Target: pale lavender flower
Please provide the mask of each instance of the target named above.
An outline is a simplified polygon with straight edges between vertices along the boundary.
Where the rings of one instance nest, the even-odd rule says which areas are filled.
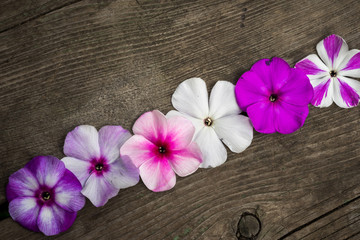
[[[86,125],[82,125],[77,127],[72,131],[67,134],[64,146],[64,152],[67,157],[62,159],[68,169],[74,173],[81,183],[83,187],[81,192],[97,207],[102,206],[111,198],[117,195],[120,189],[126,188],[137,184],[139,180],[139,174],[138,170],[129,159],[120,158],[120,148],[126,140],[130,138],[131,134],[120,126],[104,126],[98,131],[92,126]]]

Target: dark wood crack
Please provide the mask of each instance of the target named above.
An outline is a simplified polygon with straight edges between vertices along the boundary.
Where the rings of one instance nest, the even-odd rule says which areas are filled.
[[[331,210],[310,221],[292,230],[286,234],[279,238],[279,240],[280,240],[284,239],[308,226],[323,218],[324,218],[338,210],[339,210],[352,203],[360,199],[360,196],[358,196],[346,202]]]
[[[5,32],[18,27],[22,25],[32,21],[36,19],[46,15],[52,12],[59,10],[63,8],[79,2],[83,0],[74,0],[74,1],[64,4],[55,8],[49,10],[45,12],[39,14],[23,21],[12,26],[6,28],[2,30],[0,30],[0,34],[4,33]]]

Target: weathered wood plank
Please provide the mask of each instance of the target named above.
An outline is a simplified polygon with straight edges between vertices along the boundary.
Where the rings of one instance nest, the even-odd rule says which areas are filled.
[[[0,33],[23,24],[29,21],[35,20],[37,18],[49,13],[70,5],[81,0],[38,0],[34,1],[20,0],[4,0],[0,2]]]
[[[297,232],[293,236],[297,239],[305,239],[309,240],[314,239],[346,239],[352,236],[356,236],[359,232],[360,226],[360,213],[359,196],[357,198],[346,202],[327,214],[319,217],[313,220],[317,220]]]
[[[258,59],[273,56],[283,57],[291,64],[314,52],[317,42],[331,33],[337,33],[346,39],[351,48],[360,48],[360,35],[358,29],[360,4],[357,0],[335,1],[228,1],[88,1],[72,4],[0,33],[0,115],[2,131],[0,138],[0,151],[2,155],[0,173],[0,202],[5,201],[4,189],[8,176],[38,154],[61,156],[65,134],[78,124],[89,124],[99,127],[108,124],[119,124],[129,129],[140,114],[156,108],[166,112],[172,109],[170,98],[177,85],[188,77],[199,76],[206,80],[210,89],[218,79],[233,82]],[[300,237],[316,239],[322,236],[349,237],[356,239],[356,229],[360,228],[358,217],[358,200],[332,212],[336,208],[360,196],[359,176],[360,136],[360,108],[343,109],[333,106],[325,109],[311,108],[305,127],[290,135],[264,135],[255,133],[253,144],[242,154],[230,154],[227,163],[215,169],[202,169],[187,178],[179,178],[174,190],[163,193],[152,193],[141,184],[122,191],[103,208],[95,208],[88,202],[71,229],[55,238],[62,239],[84,238],[157,239],[235,239],[239,219],[244,212],[251,212],[259,217],[262,227],[257,239],[276,239],[286,236],[288,240]],[[0,239],[40,239],[42,235],[25,230],[8,218],[0,223]]]

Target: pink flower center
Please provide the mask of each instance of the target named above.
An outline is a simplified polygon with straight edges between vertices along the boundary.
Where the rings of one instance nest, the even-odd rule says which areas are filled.
[[[204,119],[204,124],[207,126],[211,126],[213,122],[211,118],[210,117],[206,117],[208,118]]]
[[[165,147],[161,146],[158,148],[159,153],[163,153],[162,154],[166,152],[166,151]]]
[[[337,76],[337,72],[335,70],[331,70],[329,73],[331,77],[336,77]]]
[[[41,196],[42,200],[47,201],[51,198],[51,194],[49,192],[45,191],[41,193]]]
[[[271,94],[269,98],[269,99],[271,102],[275,102],[277,99],[277,95],[275,94]]]

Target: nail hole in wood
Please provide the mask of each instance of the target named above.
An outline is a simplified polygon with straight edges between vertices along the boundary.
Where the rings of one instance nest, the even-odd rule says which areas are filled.
[[[261,230],[261,223],[258,217],[254,214],[248,212],[244,212],[241,216],[237,227],[236,237],[240,240],[255,240],[259,234]]]

